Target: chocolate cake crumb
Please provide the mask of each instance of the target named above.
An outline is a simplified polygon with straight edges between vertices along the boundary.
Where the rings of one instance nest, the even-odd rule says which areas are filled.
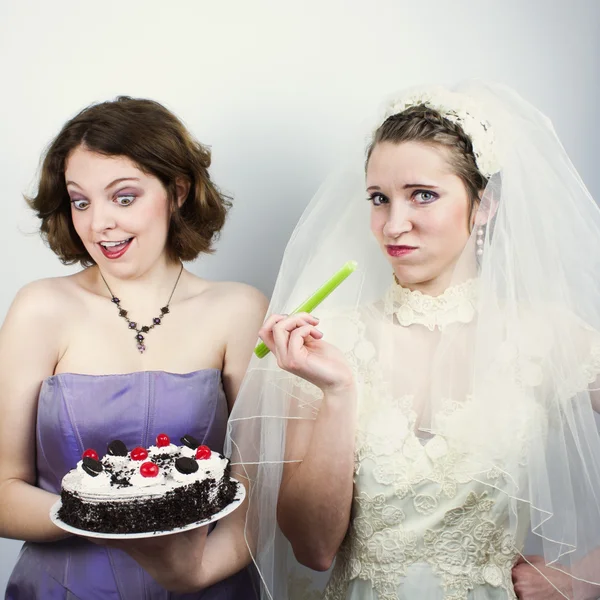
[[[71,526],[92,532],[126,534],[169,530],[209,518],[230,504],[235,498],[237,486],[233,479],[222,480],[215,493],[216,483],[214,479],[208,479],[168,492],[162,498],[138,500],[134,499],[127,502],[105,502],[93,504],[83,502],[76,493],[62,491],[61,496],[62,505],[58,514],[60,519]]]

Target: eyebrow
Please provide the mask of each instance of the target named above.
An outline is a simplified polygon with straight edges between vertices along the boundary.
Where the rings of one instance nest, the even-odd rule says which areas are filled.
[[[127,177],[123,178],[119,178],[113,181],[103,189],[107,190],[115,185],[124,181],[140,181],[140,179],[136,177]],[[66,185],[73,185],[81,189],[80,185],[73,181],[66,181]]]
[[[405,184],[402,189],[425,188],[438,189],[438,186],[433,185],[429,184],[419,183],[412,184]],[[381,191],[381,187],[374,185],[367,188],[367,191]]]

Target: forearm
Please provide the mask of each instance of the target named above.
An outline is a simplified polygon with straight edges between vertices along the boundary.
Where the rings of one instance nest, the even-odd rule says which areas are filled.
[[[356,419],[356,392],[353,388],[344,393],[326,395],[315,423],[309,447],[303,460],[282,487],[278,507],[278,521],[281,529],[291,543],[297,559],[303,564],[317,570],[326,570],[330,566],[349,526],[353,489],[354,454]]]
[[[217,524],[216,529],[208,536],[200,569],[200,588],[204,589],[239,572],[251,562],[251,556],[243,535],[243,522],[236,528],[224,526],[220,528]]]
[[[54,541],[68,537],[67,533],[57,527],[50,521],[49,514],[51,506],[57,501],[57,496],[20,480],[12,479],[0,482],[0,537],[37,542],[47,542]]]
[[[137,542],[114,542],[110,544],[121,549],[128,553],[162,586],[170,591],[180,593],[192,593],[206,588],[235,574],[249,564],[251,558],[243,536],[243,518],[236,517],[233,522],[221,521],[210,535],[206,537],[206,527],[161,538],[151,538]]]

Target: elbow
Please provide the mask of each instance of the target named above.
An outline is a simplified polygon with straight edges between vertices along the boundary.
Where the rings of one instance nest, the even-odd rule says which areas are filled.
[[[315,571],[326,571],[330,569],[337,553],[337,546],[335,549],[327,547],[327,544],[319,537],[315,539],[310,539],[300,531],[288,531],[280,525],[280,529],[290,544],[296,559],[299,563]]]
[[[320,532],[308,532],[306,527],[300,524],[297,518],[287,518],[289,514],[280,500],[277,511],[277,520],[280,530],[291,545],[296,560],[301,564],[315,571],[326,571],[330,569],[335,559],[341,540],[325,539],[329,537]]]
[[[335,559],[335,553],[331,553],[324,551],[308,552],[304,550],[297,550],[293,547],[294,554],[299,563],[315,571],[323,572],[330,569]]]

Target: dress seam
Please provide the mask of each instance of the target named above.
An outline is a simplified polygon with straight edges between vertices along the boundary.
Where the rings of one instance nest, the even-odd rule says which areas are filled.
[[[210,421],[208,422],[202,442],[204,444],[208,435],[211,431],[216,418],[220,399],[222,394],[224,393],[222,386],[221,372],[215,372],[216,385],[217,389],[215,394],[213,396],[213,402],[212,413],[210,417]]]

